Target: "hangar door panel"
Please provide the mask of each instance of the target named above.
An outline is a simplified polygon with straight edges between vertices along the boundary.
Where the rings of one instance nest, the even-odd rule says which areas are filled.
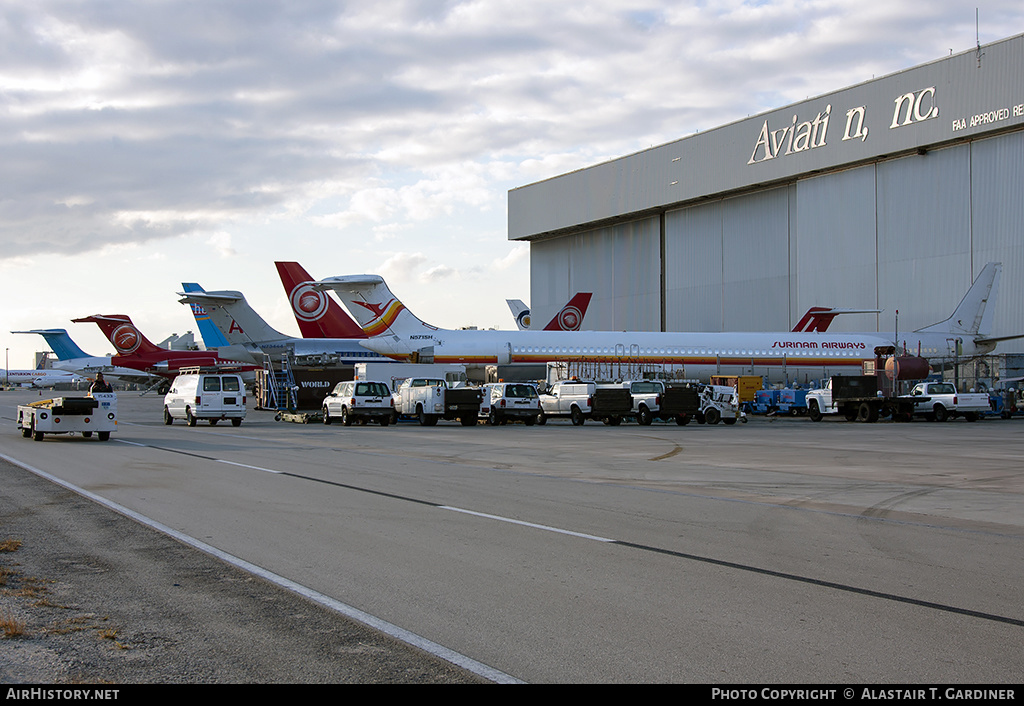
[[[789,329],[789,188],[779,188],[740,197],[727,199],[723,203],[723,331],[776,331]]]
[[[971,246],[970,207],[970,145],[961,145],[877,164],[879,307],[886,309],[882,325],[885,330],[893,330],[895,309],[900,311],[900,328],[904,330],[919,328],[945,319],[955,308],[972,281],[970,258]]]
[[[875,173],[873,165],[803,180],[797,183],[793,252],[794,292],[791,321],[795,324],[806,310],[813,306],[877,309],[875,202]],[[877,315],[849,315],[836,318],[830,329],[836,331],[877,331]]]
[[[530,265],[531,269],[530,292],[530,299],[527,303],[531,310],[531,328],[542,328],[570,298],[569,265],[571,237],[561,237],[554,239],[530,243]]]
[[[533,327],[542,328],[574,293],[591,292],[593,297],[584,319],[584,328],[591,330],[660,330],[660,244],[658,218],[649,218],[640,221],[603,228],[531,244],[531,295],[539,304],[532,304]]]
[[[665,264],[666,329],[670,331],[690,331],[717,332],[722,330],[723,321],[722,308],[722,201],[666,213]]]
[[[992,322],[992,334],[996,336],[1024,333],[1024,244],[1021,237],[1024,218],[1024,131],[976,141],[972,146],[972,160],[973,276],[977,275],[988,261],[1003,262],[1003,275],[1000,280]],[[999,344],[997,350],[1001,352],[1024,352],[1024,340],[1010,340]]]

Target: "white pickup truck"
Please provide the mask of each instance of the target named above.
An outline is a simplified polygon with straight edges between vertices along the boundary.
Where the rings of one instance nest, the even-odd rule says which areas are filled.
[[[629,390],[618,386],[603,386],[591,381],[568,380],[556,382],[547,393],[540,395],[540,413],[538,417],[538,424],[545,424],[548,418],[568,417],[573,425],[582,425],[588,419],[599,420],[614,427],[622,423],[623,418],[632,415],[633,402]]]
[[[458,387],[449,387],[445,380],[437,378],[409,378],[403,382],[395,396],[395,410],[397,415],[417,418],[422,426],[434,426],[439,419],[453,420],[458,419],[463,426],[475,426],[481,403],[481,392],[480,388]]]
[[[930,402],[919,405],[914,414],[922,415],[930,421],[942,421],[960,416],[971,422],[975,421],[983,414],[991,410],[989,398],[986,393],[959,393],[953,384],[946,382],[923,382],[918,384],[911,390],[910,397],[928,397]]]

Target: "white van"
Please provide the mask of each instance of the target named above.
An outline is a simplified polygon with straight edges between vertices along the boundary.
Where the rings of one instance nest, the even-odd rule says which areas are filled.
[[[173,381],[169,392],[165,395],[163,415],[164,424],[169,425],[176,419],[184,419],[189,426],[194,426],[201,419],[208,420],[211,426],[222,420],[230,419],[233,426],[239,426],[246,415],[246,400],[244,386],[240,375],[236,373],[187,372],[178,375]]]
[[[347,427],[354,421],[364,422],[374,420],[387,427],[395,413],[395,406],[391,391],[386,381],[340,381],[322,402],[323,424],[330,424],[337,419]]]

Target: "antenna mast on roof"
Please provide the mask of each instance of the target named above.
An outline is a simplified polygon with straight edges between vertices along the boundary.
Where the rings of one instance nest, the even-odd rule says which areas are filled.
[[[978,8],[976,8],[976,53],[978,68],[981,69],[981,61],[983,54],[980,43],[980,13]]]

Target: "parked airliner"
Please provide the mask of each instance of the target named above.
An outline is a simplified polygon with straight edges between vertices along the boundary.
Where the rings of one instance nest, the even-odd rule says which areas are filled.
[[[754,332],[750,333],[563,331],[464,331],[440,329],[422,322],[393,295],[382,278],[374,274],[331,277],[316,283],[314,289],[335,291],[369,337],[362,345],[394,359],[458,363],[473,365],[560,362],[661,365],[674,366],[688,377],[704,379],[713,374],[752,374],[765,376],[769,381],[819,378],[834,374],[859,374],[864,360],[875,358],[874,348],[894,345],[892,337],[881,333]],[[958,340],[964,358],[991,352],[999,339],[990,338],[991,308],[987,306],[996,293],[1001,263],[988,263],[949,319],[899,337],[909,352],[943,357],[950,339]]]
[[[592,293],[576,293],[564,307],[558,311],[542,330],[552,330],[575,331],[581,330],[584,317],[592,297]],[[531,313],[529,307],[521,300],[506,300],[516,322],[518,330],[531,330]]]
[[[68,383],[85,382],[84,378],[70,371],[49,369],[13,370],[0,369],[0,384],[24,387],[41,388],[47,388],[59,383]]]
[[[130,368],[114,366],[111,361],[111,356],[90,356],[76,344],[65,329],[36,329],[27,331],[12,331],[17,334],[40,334],[45,340],[59,360],[52,363],[52,369],[68,371],[91,378],[99,371],[111,382],[121,380],[143,384],[151,380],[151,376]]]
[[[228,347],[218,349],[221,355],[262,365],[264,354],[277,358],[283,355],[291,355],[299,363],[320,364],[338,363],[351,365],[358,362],[380,362],[388,359],[360,345],[357,338],[295,338],[276,330],[254,311],[239,291],[179,292],[181,304],[200,305],[213,323],[228,342]]]

